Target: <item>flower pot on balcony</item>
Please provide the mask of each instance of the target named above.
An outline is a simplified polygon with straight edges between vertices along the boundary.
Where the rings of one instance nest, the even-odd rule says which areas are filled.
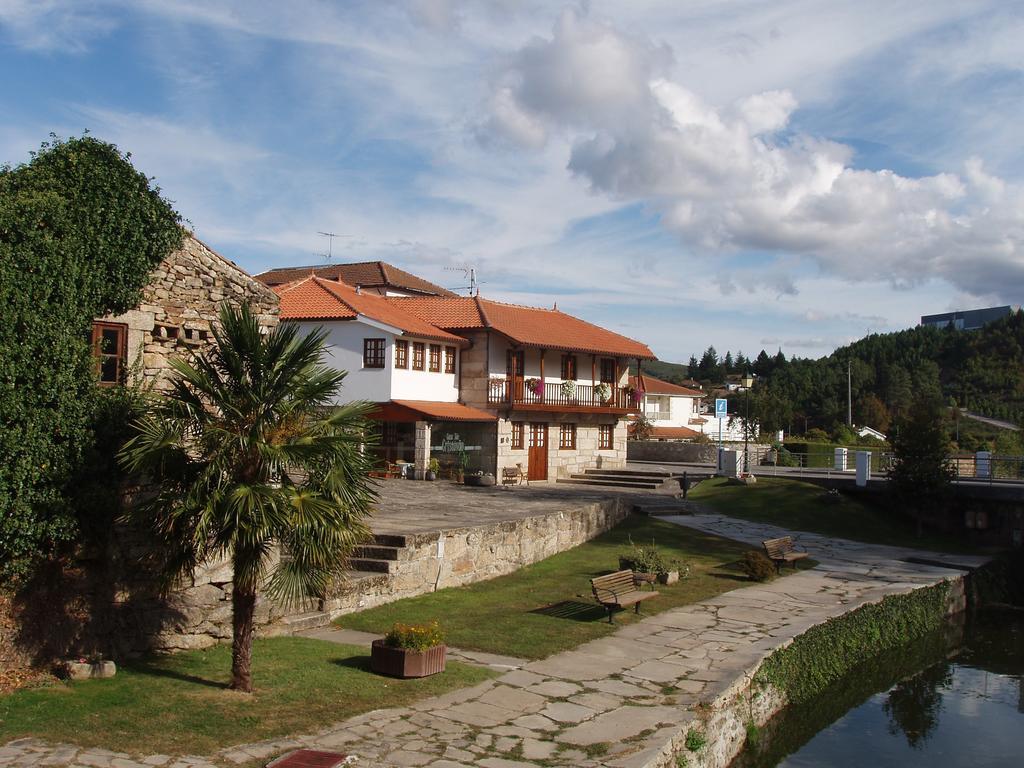
[[[401,678],[417,678],[432,675],[445,670],[446,654],[446,645],[442,644],[420,651],[410,649],[388,646],[383,638],[372,641],[371,654],[371,669],[381,674]]]

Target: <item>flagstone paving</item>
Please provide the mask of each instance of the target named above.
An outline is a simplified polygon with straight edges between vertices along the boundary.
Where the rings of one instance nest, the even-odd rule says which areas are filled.
[[[0,748],[0,766],[43,765],[108,768],[204,768],[242,764],[301,747],[342,751],[359,757],[358,765],[385,767],[424,766],[431,768],[517,768],[536,765],[625,768],[664,765],[667,746],[691,720],[696,707],[711,704],[776,648],[816,624],[870,602],[956,576],[958,567],[980,566],[985,558],[945,555],[838,540],[699,512],[666,520],[750,543],[789,534],[820,563],[817,567],[769,583],[750,586],[643,619],[609,636],[542,660],[530,662],[480,685],[427,699],[407,707],[373,711],[327,727],[317,733],[232,747],[208,757],[140,757],[21,739]]]

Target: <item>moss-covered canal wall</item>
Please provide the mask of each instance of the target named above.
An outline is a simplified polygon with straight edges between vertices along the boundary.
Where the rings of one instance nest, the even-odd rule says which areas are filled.
[[[683,765],[698,768],[726,768],[745,746],[771,718],[789,704],[805,701],[832,685],[883,650],[900,647],[937,631],[949,617],[967,609],[967,578],[961,575],[942,580],[935,584],[888,596],[817,624],[797,636],[784,640],[757,663],[740,674],[729,687],[712,701],[703,702],[697,707],[692,720],[657,761],[648,764],[648,768],[678,768]]]

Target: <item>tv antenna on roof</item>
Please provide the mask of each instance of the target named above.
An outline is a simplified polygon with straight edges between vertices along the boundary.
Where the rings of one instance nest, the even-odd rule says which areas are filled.
[[[477,295],[479,291],[479,285],[476,274],[476,270],[474,265],[465,265],[461,266],[448,266],[444,267],[444,271],[455,271],[462,272],[469,284],[468,286],[461,286],[456,290],[469,290],[469,296]]]
[[[332,232],[318,231],[317,233],[328,238],[329,242],[329,248],[327,253],[319,253],[318,255],[324,258],[325,260],[330,261],[333,255],[333,239],[340,237],[351,237],[351,235],[345,234],[337,234]]]

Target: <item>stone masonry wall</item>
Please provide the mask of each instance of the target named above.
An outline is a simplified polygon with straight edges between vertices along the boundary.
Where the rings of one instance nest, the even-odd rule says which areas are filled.
[[[128,325],[127,364],[133,383],[139,379],[158,390],[167,389],[166,375],[170,358],[200,351],[212,342],[211,326],[216,322],[221,304],[226,300],[236,306],[246,303],[252,307],[262,327],[269,329],[278,324],[278,298],[270,289],[189,234],[180,249],[170,254],[153,272],[149,284],[143,289],[143,299],[139,306],[121,315],[102,319]]]
[[[511,573],[525,566],[577,546],[614,527],[630,514],[630,505],[619,496],[599,502],[573,506],[551,514],[469,528],[461,528],[407,537],[407,547],[402,552],[395,571],[387,577],[360,584],[358,591],[348,591],[343,587],[325,603],[324,608],[333,617],[447,587],[463,585]]]
[[[606,414],[548,413],[524,413],[515,415],[510,419],[501,418],[498,422],[498,478],[504,468],[521,464],[525,473],[528,467],[528,443],[530,422],[544,422],[548,424],[548,477],[550,481],[589,469],[618,469],[626,467],[627,426],[625,421]],[[563,449],[559,448],[561,423],[576,423],[576,449]],[[612,450],[599,450],[599,425],[614,423]],[[524,449],[513,449],[511,441],[512,421],[524,421]]]
[[[634,441],[626,443],[626,451],[628,460],[695,463],[716,463],[717,445],[662,441]]]

